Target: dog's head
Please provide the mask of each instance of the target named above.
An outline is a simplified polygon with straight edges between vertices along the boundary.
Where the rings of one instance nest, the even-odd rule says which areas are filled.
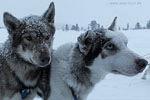
[[[120,32],[115,31],[115,25],[116,17],[110,27],[106,30],[100,29],[102,30],[95,30],[93,35],[95,39],[93,41],[89,42],[92,46],[89,47],[92,49],[85,51],[84,49],[79,51],[83,51],[86,52],[85,58],[85,62],[88,67],[89,65],[91,69],[94,69],[100,72],[101,71],[109,73],[114,73],[121,74],[129,76],[135,75],[143,70],[146,66],[147,65],[147,61],[135,53],[133,52],[127,47],[128,41],[127,37],[124,34]],[[92,36],[90,35],[86,35],[90,37]],[[85,41],[84,43],[86,43]]]
[[[26,17],[20,20],[8,13],[4,13],[4,23],[9,33],[9,37],[12,42],[12,46],[13,52],[17,54],[19,57],[26,61],[39,67],[44,67],[51,63],[51,56],[52,48],[53,38],[55,31],[54,22],[55,10],[54,3],[52,2],[49,7],[47,11],[41,16],[32,16]]]

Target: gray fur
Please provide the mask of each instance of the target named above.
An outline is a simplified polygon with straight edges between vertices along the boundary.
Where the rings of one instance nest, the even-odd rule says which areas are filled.
[[[19,28],[19,27],[21,24],[21,22],[16,18],[7,12],[4,14],[4,23],[8,30],[8,31],[12,31],[18,28]],[[11,33],[13,32],[8,32]]]
[[[50,90],[48,90],[49,86],[49,84],[45,85],[46,84],[43,85],[43,80],[45,69],[44,68],[50,64],[51,60],[52,47],[54,32],[55,34],[55,28],[53,24],[54,23],[48,20],[54,20],[54,5],[55,4],[51,3],[47,13],[45,13],[48,17],[31,16],[23,18],[24,19],[18,19],[12,15],[8,13],[9,12],[4,13],[4,23],[8,31],[9,35],[8,39],[3,45],[3,46],[0,50],[0,100],[21,100],[20,89],[15,78],[12,73],[12,72],[16,72],[15,73],[22,83],[27,87],[31,88],[31,92],[30,93],[24,100],[31,100],[35,97],[37,90],[38,86],[41,90],[43,93],[43,95],[48,93],[49,95]],[[47,87],[48,92],[44,87]],[[49,97],[44,97],[45,98],[44,100]],[[40,87],[42,87],[42,84],[43,88],[41,89]],[[51,10],[51,12],[48,11]]]

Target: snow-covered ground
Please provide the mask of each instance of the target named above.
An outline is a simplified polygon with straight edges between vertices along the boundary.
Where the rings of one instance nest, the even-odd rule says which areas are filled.
[[[95,88],[92,92],[88,97],[88,100],[150,100],[150,77],[146,80],[142,80],[141,78],[142,74],[132,77],[129,77],[118,75],[109,74],[105,79],[98,84],[97,84]],[[123,31],[123,33],[125,33],[129,40],[128,46],[134,51],[142,56],[150,54],[150,39],[149,41],[150,35],[150,30],[131,30],[129,31]],[[55,36],[54,44],[53,46],[55,49],[61,45],[62,44],[70,42],[76,42],[77,38],[78,37],[80,33],[84,33],[83,32],[79,32],[71,31],[65,32],[58,30],[57,29]],[[4,29],[0,29],[0,43],[3,43],[7,38],[7,31]],[[36,98],[35,100],[42,100],[37,98]],[[150,58],[150,55],[149,56]]]

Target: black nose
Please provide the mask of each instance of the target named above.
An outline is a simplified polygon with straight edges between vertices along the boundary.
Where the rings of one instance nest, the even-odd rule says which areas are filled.
[[[144,59],[137,59],[136,62],[137,65],[142,68],[145,68],[148,63],[148,61]]]
[[[48,64],[49,60],[50,62],[50,57],[48,55],[44,54],[39,57],[39,58],[41,62],[42,65],[44,65]]]

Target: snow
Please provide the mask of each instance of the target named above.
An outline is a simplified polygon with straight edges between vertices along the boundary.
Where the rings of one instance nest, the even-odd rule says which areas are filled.
[[[33,27],[33,26],[37,28],[42,28],[39,26],[45,27],[43,28],[47,28],[47,27],[41,20],[40,22],[41,18],[42,17],[40,17],[34,15],[27,17],[26,17],[21,20],[27,24],[26,29],[30,28],[28,27]]]
[[[133,77],[125,77],[127,76],[109,74],[105,79],[95,86],[95,87],[91,94],[88,96],[88,100],[150,100],[150,94],[149,96],[150,90],[150,77],[149,75],[148,79],[144,80],[141,79],[142,75],[143,74],[139,74]],[[130,30],[128,31],[123,31],[123,33],[127,36],[129,41],[128,46],[134,51],[144,57],[147,57],[143,55],[149,55],[150,58],[150,39],[149,41],[150,35],[150,30]],[[84,32],[66,31],[57,30],[55,34],[55,37],[53,47],[53,48],[57,49],[56,48],[65,43],[72,42],[76,42],[77,38],[80,34]],[[6,40],[8,35],[6,30],[4,29],[0,29],[0,43],[2,43]],[[42,99],[36,98],[34,99],[36,100],[40,100]],[[148,60],[148,57],[147,58]]]

